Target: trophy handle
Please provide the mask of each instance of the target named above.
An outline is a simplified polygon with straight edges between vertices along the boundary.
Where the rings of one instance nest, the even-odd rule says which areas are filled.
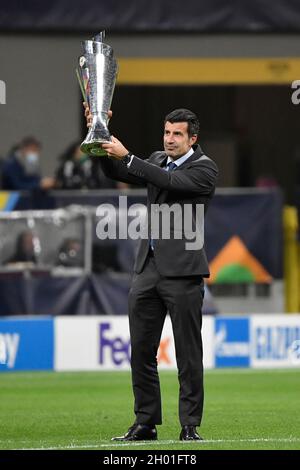
[[[82,78],[80,72],[78,68],[76,68],[75,71],[78,81],[82,95],[83,98],[86,103],[87,101],[87,97],[84,86]]]

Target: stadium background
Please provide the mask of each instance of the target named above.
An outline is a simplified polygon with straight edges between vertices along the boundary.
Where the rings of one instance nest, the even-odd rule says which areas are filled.
[[[0,171],[10,149],[26,135],[34,135],[42,142],[41,175],[54,175],[59,156],[69,143],[83,138],[86,132],[79,89],[74,72],[81,51],[79,42],[104,29],[119,61],[120,71],[112,106],[114,114],[110,129],[137,155],[147,155],[161,146],[163,116],[172,109],[181,106],[192,108],[200,117],[200,142],[206,153],[215,159],[220,169],[219,187],[207,217],[206,239],[212,275],[205,298],[204,342],[208,400],[204,430],[212,448],[299,447],[299,428],[296,418],[299,409],[300,319],[298,218],[300,166],[299,137],[299,106],[292,103],[292,82],[300,78],[300,9],[292,2],[278,2],[270,8],[267,1],[244,2],[243,7],[236,8],[224,2],[168,1],[94,1],[85,4],[80,1],[43,3],[10,1],[2,10],[0,20],[0,71],[1,89],[0,122]],[[145,193],[136,189],[51,190],[46,192],[8,191],[0,188],[1,271],[0,278],[0,372],[11,371],[0,376],[1,405],[4,417],[0,430],[1,448],[44,447],[107,448],[110,434],[119,431],[116,423],[108,430],[103,426],[111,405],[121,403],[112,413],[121,413],[120,428],[130,424],[129,362],[130,348],[126,313],[135,244],[123,241],[110,244],[96,240],[96,207],[101,203],[118,204],[120,193],[131,202],[145,202]],[[29,228],[39,237],[38,262],[33,266],[5,266],[5,260],[13,251],[18,235]],[[56,266],[55,258],[65,237],[76,237],[82,245],[83,259],[76,267]],[[167,321],[158,358],[161,369],[176,369],[171,328]],[[172,372],[162,373],[165,390],[169,423],[177,421]],[[54,385],[58,400],[57,420],[45,435],[37,423],[39,417],[46,420],[53,413]],[[20,417],[19,399],[24,399],[28,427]],[[63,395],[73,387],[77,394],[68,406]],[[236,417],[236,428],[225,430],[229,415]],[[223,411],[233,393],[237,407]],[[73,414],[81,398],[86,401],[81,414]],[[61,371],[54,376],[39,372],[12,373],[13,371]],[[246,392],[247,383],[256,385],[256,393]],[[117,388],[126,390],[123,397],[117,395]],[[65,415],[69,428],[62,430]],[[164,447],[180,445],[165,441]],[[42,383],[42,396],[36,401]]]

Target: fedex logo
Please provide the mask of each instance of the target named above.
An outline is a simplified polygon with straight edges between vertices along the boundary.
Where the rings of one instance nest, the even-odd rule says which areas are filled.
[[[110,337],[109,332],[111,329],[111,323],[100,323],[100,354],[99,359],[101,366],[108,361],[110,361],[117,366],[121,366],[124,362],[126,363],[130,363],[130,340],[127,336],[126,339],[122,338],[119,336],[114,337]]]
[[[112,324],[109,322],[104,322],[99,324],[99,361],[101,365],[111,364],[117,366],[129,365],[130,363],[131,348],[129,334],[123,337],[115,335],[112,330]],[[168,336],[161,340],[158,355],[158,364],[172,365],[172,361],[170,357],[169,351],[171,340]]]

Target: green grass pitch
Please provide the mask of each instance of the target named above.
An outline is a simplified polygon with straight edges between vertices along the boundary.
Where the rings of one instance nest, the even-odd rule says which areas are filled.
[[[110,441],[112,436],[123,434],[133,422],[132,398],[129,372],[117,372],[39,373],[5,373],[0,375],[0,449],[89,449],[93,450],[132,449],[160,450],[209,449],[300,449],[300,370],[249,370],[230,369],[205,371],[205,411],[200,433],[206,440],[200,443],[182,442],[178,440],[180,428],[177,415],[178,401],[178,385],[176,372],[160,372],[163,399],[164,423],[158,427],[158,442],[116,443]]]

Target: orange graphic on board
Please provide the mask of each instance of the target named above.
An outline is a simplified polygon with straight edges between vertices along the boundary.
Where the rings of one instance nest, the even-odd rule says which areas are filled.
[[[160,363],[164,362],[167,364],[171,364],[171,361],[168,352],[168,350],[170,342],[170,338],[166,338],[162,340],[161,340],[158,352],[158,356],[157,360],[159,364]]]
[[[208,281],[210,283],[222,283],[245,282],[268,283],[272,282],[272,277],[261,264],[250,252],[241,239],[237,236],[233,236],[225,245],[210,264],[210,269],[211,275]]]

